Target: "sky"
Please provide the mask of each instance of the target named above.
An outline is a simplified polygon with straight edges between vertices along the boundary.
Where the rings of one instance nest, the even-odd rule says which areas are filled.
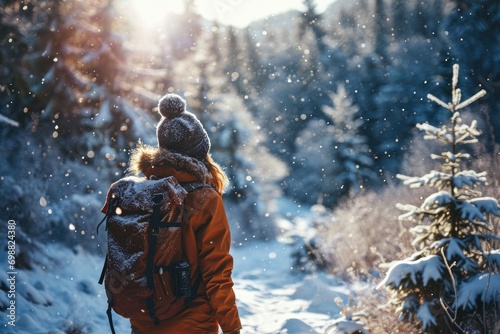
[[[195,4],[197,12],[206,18],[220,23],[226,25],[230,25],[241,28],[247,26],[250,22],[294,9],[297,10],[304,10],[303,0],[196,0]],[[183,0],[127,0],[131,5],[131,12],[139,21],[149,25],[154,25],[164,20],[167,12],[182,12],[183,8]],[[321,14],[334,0],[315,0],[317,11]]]
[[[239,27],[247,26],[250,22],[273,15],[274,15],[294,9],[299,10],[304,10],[303,0],[213,0],[209,1],[205,0],[198,0],[196,3],[199,9],[199,13],[206,17],[224,24]],[[334,0],[316,0],[317,9],[321,14]]]

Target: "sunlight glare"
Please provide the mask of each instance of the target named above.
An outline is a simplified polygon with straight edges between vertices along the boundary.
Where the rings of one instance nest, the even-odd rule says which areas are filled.
[[[125,13],[134,25],[139,28],[150,29],[156,29],[162,26],[162,24],[168,20],[168,15],[171,13],[180,13],[184,10],[184,6],[182,0],[127,0],[126,13]]]

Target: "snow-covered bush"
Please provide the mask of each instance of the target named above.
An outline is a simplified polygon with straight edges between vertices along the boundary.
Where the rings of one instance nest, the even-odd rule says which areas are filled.
[[[341,298],[336,298],[335,301],[342,311],[343,316],[338,318],[330,325],[325,329],[325,334],[370,334],[370,330],[366,326],[367,318],[367,314],[362,311],[358,311],[354,308],[344,304]]]
[[[459,67],[454,64],[452,86],[452,102],[446,103],[429,94],[428,99],[451,111],[451,124],[438,127],[427,124],[418,124],[417,128],[425,132],[425,139],[442,141],[450,149],[438,155],[433,153],[431,157],[441,162],[441,170],[433,170],[420,177],[398,176],[404,183],[412,188],[427,187],[435,188],[436,192],[425,198],[420,206],[398,204],[398,208],[407,212],[399,217],[400,220],[417,221],[423,223],[410,229],[415,236],[413,244],[417,250],[412,256],[391,264],[386,276],[378,287],[384,287],[393,293],[393,302],[399,305],[400,320],[416,323],[425,332],[450,332],[471,333],[477,331],[486,333],[493,328],[500,305],[500,276],[496,264],[496,253],[490,251],[489,242],[499,238],[491,233],[491,215],[500,216],[500,208],[497,200],[491,197],[481,197],[475,186],[486,183],[486,172],[480,172],[464,169],[464,163],[471,157],[461,146],[476,143],[480,133],[474,120],[468,125],[463,123],[459,111],[485,95],[485,91],[480,92],[465,101],[461,102],[461,92],[457,86]]]
[[[364,325],[365,316],[363,314],[349,313],[344,316],[338,319],[330,326],[329,326],[325,332],[325,334],[369,334],[370,332]]]

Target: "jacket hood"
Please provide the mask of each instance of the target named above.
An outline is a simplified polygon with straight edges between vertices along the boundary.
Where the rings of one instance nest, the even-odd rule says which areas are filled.
[[[211,179],[211,176],[206,165],[200,160],[181,154],[172,152],[168,150],[139,143],[138,147],[131,152],[128,172],[131,174],[136,175],[144,174],[147,178],[154,176],[161,177],[166,175],[165,171],[171,169],[189,174],[202,182],[209,183]]]

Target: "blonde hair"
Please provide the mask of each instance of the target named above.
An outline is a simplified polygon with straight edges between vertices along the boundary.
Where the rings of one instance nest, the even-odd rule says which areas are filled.
[[[213,160],[209,153],[207,154],[204,162],[205,162],[207,168],[211,177],[211,185],[221,194],[226,190],[229,184],[229,180],[226,174],[220,165]]]

